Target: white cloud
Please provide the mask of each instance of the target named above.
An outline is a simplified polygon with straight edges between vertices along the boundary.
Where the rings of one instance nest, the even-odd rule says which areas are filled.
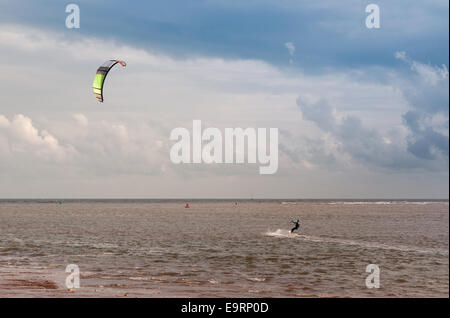
[[[288,49],[290,56],[291,57],[289,61],[291,65],[293,63],[293,59],[295,51],[295,47],[293,43],[291,42],[287,42],[286,44],[285,42],[285,47]]]
[[[0,128],[5,128],[9,126],[10,124],[8,119],[4,116],[0,114]]]
[[[285,43],[285,46],[288,50],[291,57],[293,57],[295,52],[295,47],[293,43],[292,42],[289,42]]]
[[[58,162],[64,160],[73,153],[72,147],[61,146],[59,142],[55,137],[45,130],[40,131],[34,127],[31,119],[21,114],[16,114],[10,122],[5,116],[0,115],[0,136],[9,140],[7,152],[12,153],[21,153],[31,155],[43,160]]]
[[[87,117],[83,114],[79,113],[75,114],[73,116],[77,123],[82,126],[88,126],[88,121]]]
[[[406,61],[408,60],[406,56],[406,52],[402,51],[399,51],[395,52],[394,56],[398,59],[400,59]]]
[[[446,65],[442,65],[441,67],[437,66],[433,66],[429,65],[413,60],[406,55],[406,52],[403,51],[395,53],[395,57],[405,62],[410,65],[411,69],[417,73],[426,83],[432,85],[436,85],[438,82],[448,80],[449,74],[448,69]]]
[[[12,180],[25,169],[32,169],[43,185],[50,176],[57,178],[61,172],[74,179],[73,183],[60,187],[68,191],[83,184],[82,188],[102,196],[109,196],[109,192],[100,192],[99,183],[107,190],[114,186],[110,180],[114,179],[118,191],[145,193],[141,189],[148,187],[159,197],[178,189],[178,196],[193,195],[196,190],[203,196],[221,196],[220,188],[210,186],[216,183],[226,185],[225,193],[236,193],[236,186],[230,181],[235,175],[249,189],[261,190],[269,196],[274,186],[269,182],[266,186],[257,177],[257,167],[241,166],[174,166],[169,160],[169,134],[171,129],[182,126],[190,129],[193,119],[201,119],[204,125],[221,129],[227,127],[277,127],[291,134],[292,138],[280,137],[280,148],[284,149],[280,163],[279,173],[271,180],[285,190],[286,195],[295,195],[300,176],[313,169],[315,173],[300,179],[306,184],[314,182],[313,178],[328,177],[331,168],[337,170],[352,164],[347,155],[339,152],[339,145],[330,135],[302,117],[296,105],[297,96],[302,96],[312,103],[324,99],[333,101],[333,110],[343,118],[349,115],[357,115],[367,128],[392,141],[392,147],[396,146],[403,136],[394,139],[388,132],[394,127],[399,130],[403,127],[402,116],[408,106],[401,93],[390,85],[361,80],[357,72],[340,73],[331,71],[326,75],[288,74],[264,61],[197,57],[178,59],[102,39],[71,36],[18,26],[0,25],[0,79],[3,89],[0,99],[4,115],[0,115],[0,150],[4,155],[0,160],[0,166],[9,165],[2,174]],[[119,58],[128,62],[127,69],[113,69],[105,85],[105,103],[97,103],[90,90],[96,68],[108,58]],[[285,154],[294,149],[299,149],[297,161]],[[291,54],[295,54],[295,46],[289,42],[285,44]],[[354,173],[348,176],[348,183],[359,176]],[[53,162],[48,171],[42,167],[48,162]],[[127,189],[118,189],[122,183],[129,184]],[[161,177],[155,185],[149,181]],[[33,168],[29,165],[14,162],[33,163]]]

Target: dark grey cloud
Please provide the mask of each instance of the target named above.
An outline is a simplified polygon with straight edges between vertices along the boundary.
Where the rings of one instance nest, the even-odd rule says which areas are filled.
[[[435,159],[439,156],[442,156],[448,160],[449,150],[449,137],[443,133],[438,131],[433,123],[433,118],[438,116],[444,119],[441,125],[440,130],[448,131],[449,105],[449,73],[446,65],[436,66],[421,63],[413,60],[407,56],[405,52],[397,52],[396,57],[404,62],[409,66],[411,71],[409,80],[404,90],[404,95],[409,104],[412,109],[403,115],[403,120],[410,132],[408,139],[408,151],[420,158],[430,160]]]
[[[337,160],[334,154],[328,150],[324,141],[305,137],[304,136],[300,139],[288,131],[290,130],[280,129],[280,134],[279,153],[287,156],[293,163],[301,163],[305,161],[315,166],[320,166],[326,169],[335,169],[337,164]]]
[[[320,128],[327,131],[335,129],[335,119],[332,113],[332,107],[328,104],[326,100],[320,100],[317,102],[311,103],[306,100],[301,96],[297,100],[297,106],[301,107],[302,113],[305,119],[315,122]]]
[[[437,132],[430,126],[421,127],[421,121],[423,120],[423,116],[419,113],[414,111],[410,111],[403,115],[404,122],[409,129],[411,133],[408,138],[408,151],[420,158],[429,160],[434,159],[441,153],[443,155],[448,158],[449,152],[449,138],[441,133]],[[448,128],[448,121],[447,126]]]
[[[68,36],[75,33],[90,36],[114,38],[121,42],[178,56],[188,55],[217,56],[232,58],[261,59],[277,65],[288,64],[285,42],[294,42],[296,49],[296,62],[303,68],[314,71],[330,68],[357,68],[365,66],[383,65],[392,67],[395,63],[391,57],[391,52],[400,49],[414,52],[419,59],[427,59],[438,64],[448,60],[448,0],[424,1],[380,0],[376,2],[381,8],[381,28],[377,30],[366,29],[364,22],[366,17],[365,7],[372,2],[364,0],[336,1],[331,0],[309,1],[290,0],[236,1],[211,0],[185,1],[181,0],[153,1],[136,1],[126,4],[118,0],[76,0],[81,9],[81,28],[76,31],[65,29],[65,6],[69,3],[55,0],[30,1],[18,0],[3,0],[0,5],[0,19],[3,23],[24,24],[46,28],[56,32],[63,31]]]
[[[335,150],[342,154],[348,155],[354,160],[364,165],[377,168],[386,169],[393,171],[402,171],[410,169],[420,169],[433,170],[446,169],[448,160],[448,139],[432,130],[428,129],[421,132],[420,138],[416,139],[414,143],[408,143],[407,150],[400,142],[400,136],[396,135],[390,136],[393,140],[382,136],[377,130],[365,127],[359,117],[348,115],[339,120],[333,115],[333,109],[326,100],[320,100],[316,102],[312,102],[302,98],[298,98],[297,104],[302,112],[303,119],[314,122],[322,130],[327,133],[335,140],[338,146]],[[442,150],[442,153],[447,157],[437,156],[431,156],[432,151],[431,147]],[[444,152],[446,143],[447,143],[446,153]],[[315,163],[320,163],[320,160],[316,160]],[[418,125],[417,122],[410,125]],[[322,154],[327,153],[322,150]],[[429,156],[425,155],[429,151]],[[433,161],[428,159],[436,159]]]
[[[446,65],[436,66],[416,61],[407,56],[405,52],[396,52],[395,57],[404,62],[409,66],[406,77],[401,78],[399,88],[402,92],[410,110],[402,115],[403,123],[408,130],[408,134],[405,139],[399,132],[391,131],[388,136],[383,136],[378,130],[365,127],[359,117],[352,115],[347,115],[339,119],[335,116],[333,107],[327,99],[323,98],[313,101],[302,96],[297,99],[297,103],[305,120],[313,122],[323,131],[327,133],[335,139],[338,145],[338,151],[350,155],[352,159],[364,164],[394,170],[419,169],[444,170],[448,169],[449,143],[448,131],[449,127],[449,73]]]

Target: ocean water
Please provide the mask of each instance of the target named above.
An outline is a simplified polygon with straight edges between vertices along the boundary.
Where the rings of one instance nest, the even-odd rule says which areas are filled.
[[[0,205],[0,297],[449,297],[449,201],[313,201],[237,201],[190,201],[190,208],[184,208],[185,201],[143,200],[64,200],[62,205],[54,200],[1,200]],[[76,264],[80,270],[80,288],[67,291],[65,267],[69,264]],[[375,263],[380,269],[380,287],[369,289],[366,285],[366,267]],[[302,223],[299,232],[289,233],[291,219],[300,219]]]

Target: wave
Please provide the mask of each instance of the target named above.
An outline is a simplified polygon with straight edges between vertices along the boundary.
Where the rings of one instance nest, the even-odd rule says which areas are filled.
[[[129,280],[140,281],[148,281],[152,279],[148,277],[147,277],[128,277]]]
[[[333,205],[400,205],[398,204],[423,205],[441,203],[447,203],[448,205],[448,202],[435,201],[332,201],[334,202],[329,202],[324,204]]]
[[[395,250],[405,252],[413,252],[427,254],[440,254],[445,256],[449,256],[449,251],[445,249],[439,248],[424,248],[412,246],[395,245],[391,245],[383,243],[369,242],[325,237],[314,236],[292,233],[291,234],[289,230],[279,229],[275,231],[267,231],[265,234],[266,236],[295,239],[318,243],[327,243],[347,245],[351,245],[369,249],[374,249]]]

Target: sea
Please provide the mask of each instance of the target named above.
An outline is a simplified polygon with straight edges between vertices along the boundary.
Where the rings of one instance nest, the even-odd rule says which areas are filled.
[[[449,297],[449,200],[186,200],[50,200],[0,200],[0,297],[237,297],[241,298],[278,297]],[[293,233],[289,232],[297,218],[301,223],[300,228]]]

